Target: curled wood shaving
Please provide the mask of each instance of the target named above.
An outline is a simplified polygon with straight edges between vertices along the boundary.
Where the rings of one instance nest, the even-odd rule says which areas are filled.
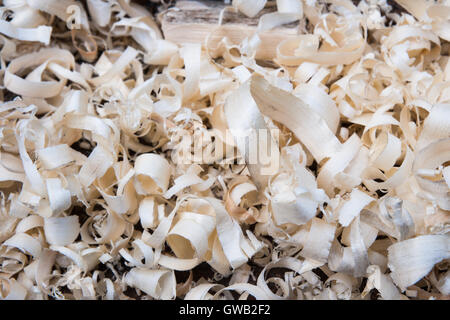
[[[397,12],[385,1],[355,1],[266,0],[233,1],[229,9],[254,18],[266,6],[277,10],[261,16],[255,34],[236,44],[225,36],[214,49],[207,42],[179,46],[164,39],[157,21],[145,7],[128,0],[44,0],[4,0],[0,14],[0,299],[246,299],[250,296],[259,299],[448,299],[450,288],[449,258],[450,164],[450,7],[448,1],[396,1],[407,11]],[[262,33],[287,23],[303,24],[297,35],[278,44],[274,61],[259,61]],[[222,28],[222,15],[212,33]]]

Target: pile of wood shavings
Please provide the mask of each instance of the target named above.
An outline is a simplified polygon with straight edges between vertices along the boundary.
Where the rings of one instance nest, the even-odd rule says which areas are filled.
[[[396,13],[386,1],[353,1],[276,0],[277,11],[261,16],[255,35],[236,45],[225,39],[214,49],[207,42],[180,46],[163,39],[156,20],[147,8],[128,0],[3,0],[0,24],[0,93],[0,299],[8,299],[352,299],[448,299],[450,292],[450,229],[450,64],[449,59],[450,1],[396,1],[407,11]],[[226,139],[227,129],[278,129],[279,135],[270,136],[272,160],[280,160],[273,175],[262,174],[265,164],[249,161],[248,141],[237,135]],[[283,24],[307,20],[309,33],[279,43],[273,61],[257,61],[260,34]],[[263,0],[237,0],[230,7],[252,18],[269,3]],[[199,162],[186,151],[186,142],[200,141],[204,157]],[[229,151],[236,151],[236,157],[223,162]]]

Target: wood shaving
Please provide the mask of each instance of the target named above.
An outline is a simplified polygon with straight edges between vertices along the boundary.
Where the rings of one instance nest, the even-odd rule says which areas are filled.
[[[251,18],[269,6],[275,11],[261,15],[254,34],[235,44],[225,36],[213,49],[209,42],[178,44],[165,40],[157,18],[145,6],[129,0],[3,0],[0,16],[0,299],[264,299],[334,300],[399,299],[450,299],[450,44],[450,1],[397,0],[395,6],[406,10],[393,10],[394,1],[236,0],[227,8]],[[261,33],[289,23],[303,24],[296,34],[278,44],[275,58],[261,60]],[[160,16],[171,9],[164,0],[159,4]],[[221,16],[210,34],[223,28]]]

